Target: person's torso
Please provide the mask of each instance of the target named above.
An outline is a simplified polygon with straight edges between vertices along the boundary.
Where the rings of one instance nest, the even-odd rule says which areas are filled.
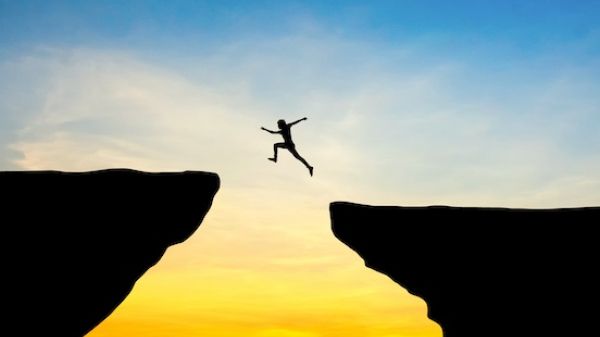
[[[291,129],[290,127],[286,127],[282,129],[281,130],[281,134],[284,139],[285,143],[293,144],[292,138],[291,135]]]

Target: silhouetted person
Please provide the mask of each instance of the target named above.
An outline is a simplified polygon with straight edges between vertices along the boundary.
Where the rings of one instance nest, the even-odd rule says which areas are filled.
[[[267,158],[273,162],[277,162],[278,148],[284,148],[288,150],[291,154],[305,165],[308,169],[311,176],[313,175],[313,167],[309,165],[307,161],[303,158],[300,155],[296,150],[296,148],[291,136],[291,126],[308,119],[305,117],[289,124],[282,119],[278,120],[277,124],[280,130],[276,131],[269,130],[263,127],[261,129],[268,132],[272,134],[281,134],[284,140],[284,143],[278,143],[274,144],[274,158]]]

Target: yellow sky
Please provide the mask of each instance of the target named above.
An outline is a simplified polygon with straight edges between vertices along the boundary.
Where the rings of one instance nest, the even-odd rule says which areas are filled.
[[[90,333],[89,337],[130,336],[150,337],[154,336],[259,337],[311,337],[315,336],[364,337],[410,337],[441,336],[441,329],[426,317],[426,305],[422,300],[411,295],[385,276],[365,267],[361,258],[332,236],[330,229],[328,207],[326,203],[319,208],[306,199],[297,212],[293,203],[300,201],[294,196],[291,200],[273,199],[260,206],[262,200],[250,200],[243,194],[225,190],[224,195],[218,195],[212,208],[201,227],[188,241],[169,249],[161,261],[141,278],[130,295],[111,316]]]
[[[210,57],[191,60],[182,68],[158,65],[129,52],[91,49],[47,49],[8,64],[22,78],[36,78],[40,72],[48,75],[46,81],[24,81],[21,88],[34,108],[8,148],[16,154],[11,164],[22,170],[51,169],[77,171],[122,167],[151,171],[207,170],[219,173],[223,184],[204,223],[190,240],[168,250],[164,258],[141,279],[121,306],[89,336],[95,337],[140,336],[246,336],[341,336],[345,337],[442,336],[438,326],[426,318],[426,305],[383,275],[368,269],[357,255],[332,236],[327,204],[339,200],[378,205],[435,205],[519,207],[566,207],[598,204],[600,162],[594,152],[572,154],[555,143],[570,120],[549,97],[561,100],[562,87],[550,83],[516,100],[486,101],[466,90],[455,93],[452,79],[463,78],[459,67],[449,64],[421,67],[402,62],[379,64],[377,55],[363,55],[365,67],[357,69],[352,65],[349,77],[324,76],[330,64],[317,58],[295,58],[297,49],[319,56],[325,49],[338,56],[360,54],[373,48],[335,38],[319,39],[292,38],[274,41],[267,50],[284,52],[255,56],[255,44],[235,44]],[[316,168],[314,177],[286,152],[276,165],[267,160],[278,137],[261,132],[260,125],[273,129],[278,118],[290,121],[307,116],[309,120],[293,128],[298,151]],[[517,125],[508,111],[540,111]],[[520,129],[522,125],[543,125],[553,115],[554,128]],[[17,92],[3,103],[21,107]],[[389,77],[391,63],[408,70]],[[592,111],[576,104],[568,111]],[[390,54],[405,55],[395,48]]]
[[[406,204],[397,195],[383,192],[372,181],[385,178],[372,160],[363,160],[367,155],[357,143],[358,131],[365,125],[355,111],[369,111],[375,104],[362,96],[346,101],[334,111],[327,97],[298,100],[311,106],[289,104],[299,110],[285,113],[286,119],[310,117],[293,132],[299,150],[315,168],[315,177],[310,177],[306,169],[286,152],[277,164],[266,161],[279,138],[259,130],[261,125],[274,129],[276,120],[283,117],[279,106],[265,104],[237,86],[244,81],[224,81],[223,87],[189,80],[177,73],[150,65],[120,53],[75,51],[64,60],[62,54],[38,60],[43,68],[57,69],[58,78],[45,91],[44,107],[22,132],[23,138],[11,146],[22,155],[15,163],[22,169],[52,169],[76,171],[121,167],[150,171],[204,170],[218,172],[223,185],[202,226],[188,241],[169,249],[159,264],[140,279],[130,295],[107,320],[90,333],[91,337],[204,336],[208,337],[329,336],[351,337],[441,336],[439,327],[427,319],[425,304],[383,275],[366,268],[362,260],[331,234],[328,205],[333,200],[344,200],[369,203]],[[413,203],[420,200],[404,188],[402,195],[410,196]],[[348,115],[331,112],[349,110]]]

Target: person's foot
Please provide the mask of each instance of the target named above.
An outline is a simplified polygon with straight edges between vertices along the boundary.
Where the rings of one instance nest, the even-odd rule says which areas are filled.
[[[309,170],[310,175],[313,176],[313,167],[312,166],[308,168]]]
[[[268,160],[275,162],[277,162],[277,159],[275,158],[268,158]]]

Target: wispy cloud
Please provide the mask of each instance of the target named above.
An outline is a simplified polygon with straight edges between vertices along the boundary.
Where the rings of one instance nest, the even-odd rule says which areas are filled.
[[[249,177],[277,182],[273,186],[293,189],[298,176],[306,173],[299,163],[285,159],[275,167],[266,161],[275,138],[258,130],[259,125],[273,126],[275,119],[309,117],[309,121],[294,130],[300,150],[317,167],[315,181],[328,196],[386,203],[476,203],[533,206],[572,203],[552,196],[557,188],[573,189],[571,185],[561,185],[560,181],[587,181],[577,202],[597,203],[600,195],[588,188],[599,185],[599,163],[599,100],[592,94],[599,86],[597,79],[585,74],[586,66],[563,65],[553,71],[529,69],[526,61],[502,75],[470,60],[421,61],[430,49],[412,46],[393,47],[331,35],[299,34],[275,38],[233,41],[180,59],[177,64],[146,59],[135,52],[94,49],[44,49],[3,62],[2,109],[15,127],[2,147],[21,154],[9,164],[26,169],[51,169],[82,170],[121,166],[152,170],[206,169],[226,175],[233,186],[257,186]]]
[[[425,305],[404,294],[383,276],[363,270],[362,262],[330,235],[327,202],[340,199],[377,204],[425,205],[430,204],[556,207],[599,204],[600,195],[600,84],[597,64],[584,57],[591,43],[542,55],[513,54],[485,42],[470,42],[448,54],[448,41],[439,49],[434,37],[423,43],[391,39],[384,41],[351,38],[320,29],[318,22],[307,21],[302,32],[243,37],[199,47],[154,51],[150,56],[141,49],[112,49],[100,47],[47,47],[4,56],[0,62],[0,169],[90,170],[111,167],[128,167],[145,170],[208,170],[220,173],[223,185],[199,235],[170,250],[157,269],[136,286],[136,290],[108,324],[121,334],[132,326],[165,335],[181,328],[191,335],[219,329],[213,336],[231,335],[233,326],[249,337],[248,331],[307,335],[329,327],[334,335],[346,330],[365,336],[391,335],[399,326],[415,336],[439,333],[425,320]],[[299,151],[316,167],[314,178],[288,154],[276,165],[266,160],[278,138],[258,130],[261,125],[274,128],[277,118],[292,119],[308,116],[309,120],[293,128]],[[324,314],[307,317],[313,308]],[[171,319],[185,322],[174,329]],[[370,316],[361,315],[368,305]],[[315,285],[328,291],[315,292]]]

